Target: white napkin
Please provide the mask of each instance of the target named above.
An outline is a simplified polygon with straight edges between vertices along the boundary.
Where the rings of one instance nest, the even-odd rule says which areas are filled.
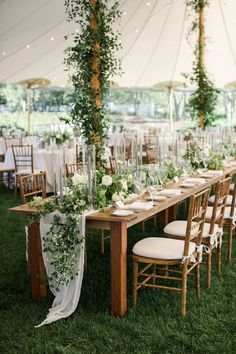
[[[208,169],[207,174],[214,176],[219,176],[223,175],[223,170],[209,170]]]
[[[126,205],[121,201],[116,202],[115,204],[118,209],[123,209],[137,211],[145,211],[151,209],[153,206],[153,202],[151,201],[145,202],[147,201],[138,200],[140,201],[136,201],[130,204]]]
[[[226,163],[226,166],[233,167],[235,167],[236,165],[236,161],[230,161]]]
[[[182,182],[185,183],[189,183],[193,184],[198,185],[204,184],[206,182],[204,178],[199,178],[189,177],[191,178],[187,178]]]
[[[173,197],[181,194],[182,193],[181,189],[164,189],[160,191],[155,194],[158,195],[170,197]]]

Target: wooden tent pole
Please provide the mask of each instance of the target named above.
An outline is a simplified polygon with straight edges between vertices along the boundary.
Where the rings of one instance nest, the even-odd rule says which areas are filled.
[[[95,105],[97,109],[99,109],[101,105],[100,88],[101,90],[100,73],[100,44],[98,40],[96,39],[93,44],[92,62],[91,65],[92,69],[91,86],[94,98]],[[91,20],[90,24],[92,32],[96,33],[98,29],[98,22],[95,9],[97,2],[97,0],[90,0],[91,5],[92,7]],[[100,138],[99,133],[98,135],[96,131],[91,131],[91,136],[93,144],[95,144],[96,145],[100,143]],[[93,126],[96,126],[96,121],[99,120],[99,113],[96,113],[94,117],[93,116],[94,122]]]
[[[199,12],[199,42],[199,67],[202,72],[205,70],[204,59],[204,55],[205,37],[204,18],[204,7],[202,7]],[[199,115],[199,124],[200,128],[204,129],[204,113],[202,110]],[[201,2],[201,0],[198,1]]]

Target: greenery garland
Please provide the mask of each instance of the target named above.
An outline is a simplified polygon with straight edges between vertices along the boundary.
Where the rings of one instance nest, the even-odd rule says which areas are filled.
[[[74,38],[74,46],[68,48],[66,51],[67,58],[65,60],[68,69],[72,69],[73,73],[71,79],[75,89],[75,102],[71,113],[72,123],[76,126],[80,128],[86,144],[94,144],[96,147],[96,163],[98,168],[104,165],[102,158],[108,122],[105,116],[106,111],[105,98],[108,92],[110,83],[109,77],[120,72],[120,61],[115,58],[115,53],[120,47],[118,39],[118,34],[114,32],[112,26],[120,18],[119,2],[115,1],[111,7],[108,6],[108,0],[65,0],[66,11],[68,16],[68,21],[73,21],[79,25],[80,29],[78,33],[76,32]]]
[[[185,75],[185,77],[189,77],[190,83],[197,87],[196,91],[193,92],[188,103],[187,108],[191,115],[193,119],[200,119],[201,115],[204,115],[203,128],[211,125],[214,118],[214,113],[217,101],[218,91],[214,87],[213,81],[209,77],[207,72],[202,62],[201,56],[205,45],[205,39],[204,43],[200,43],[200,41],[198,38],[198,42],[194,51],[195,59],[193,66],[193,72],[191,76]],[[200,23],[198,22],[198,18],[199,14],[205,7],[209,5],[210,0],[186,0],[186,4],[189,8],[190,11],[194,10],[196,17],[192,23],[190,33],[198,30],[200,34]]]
[[[88,176],[76,174],[71,178],[67,180],[68,187],[62,203],[58,196],[42,202],[39,198],[32,202],[32,206],[36,209],[30,220],[31,223],[43,216],[50,214],[52,224],[48,233],[44,238],[44,245],[43,250],[48,252],[47,256],[50,264],[53,270],[51,274],[48,274],[48,280],[52,288],[58,290],[60,285],[67,285],[70,280],[76,275],[75,270],[78,263],[78,259],[82,250],[81,246],[83,239],[80,234],[79,224],[80,216],[89,209]],[[97,185],[94,197],[94,209],[98,210],[106,207],[121,199],[125,199],[132,196],[134,189],[134,179],[131,170],[127,169],[122,175],[106,175],[100,171],[96,171],[96,179]]]

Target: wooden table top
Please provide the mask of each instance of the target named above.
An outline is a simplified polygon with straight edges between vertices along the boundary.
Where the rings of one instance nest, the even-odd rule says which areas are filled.
[[[234,167],[229,167],[224,170],[224,174],[220,176],[216,176],[209,178],[205,179],[205,183],[191,187],[185,188],[180,186],[181,182],[176,183],[172,183],[167,186],[168,189],[172,189],[181,188],[182,192],[181,194],[167,199],[159,202],[154,202],[154,206],[150,209],[146,211],[136,212],[128,216],[116,216],[112,214],[116,209],[114,206],[103,209],[105,210],[96,211],[92,214],[88,215],[86,219],[91,222],[93,221],[106,222],[127,222],[127,228],[146,219],[170,207],[186,199],[192,195],[208,187],[213,185],[222,178],[227,175],[232,174],[236,172],[236,166]],[[32,203],[28,203],[26,204],[20,205],[9,209],[10,212],[14,212],[28,214],[33,214],[36,210],[32,205]],[[136,198],[136,200],[145,200],[148,198],[148,194],[146,193]],[[130,200],[126,205],[134,201],[135,200]],[[199,175],[194,177],[200,177]]]

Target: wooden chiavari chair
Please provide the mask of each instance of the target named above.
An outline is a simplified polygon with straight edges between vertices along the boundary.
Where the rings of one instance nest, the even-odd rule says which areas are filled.
[[[204,226],[203,231],[203,238],[202,240],[203,244],[207,246],[207,252],[204,253],[207,259],[206,263],[207,265],[207,287],[210,288],[211,283],[211,279],[212,255],[213,249],[217,249],[217,270],[220,274],[221,264],[221,245],[222,231],[224,216],[224,212],[226,201],[228,194],[230,181],[231,177],[227,177],[216,183],[215,192],[214,205],[207,208]],[[177,220],[170,223],[165,226],[164,231],[167,237],[178,239],[184,239],[187,225],[187,220]]]
[[[68,164],[68,163],[65,164],[66,172],[66,177],[72,177],[75,173],[79,173],[79,175],[82,171],[83,169],[83,166],[81,162],[77,162],[79,163],[72,163]]]
[[[202,236],[205,216],[210,189],[208,188],[190,197],[190,201],[186,231],[184,240],[180,240],[160,237],[150,237],[137,242],[133,248],[133,301],[136,306],[137,300],[137,290],[143,287],[151,287],[180,292],[182,293],[182,316],[185,317],[186,313],[187,277],[195,269],[195,287],[197,296],[200,296],[200,266],[202,255]],[[176,285],[172,286],[170,284],[171,281],[175,282],[181,282],[181,287]],[[180,266],[180,271],[175,268]],[[163,281],[169,283],[163,285]]]
[[[42,172],[38,173],[34,173],[24,176],[19,176],[19,180],[21,196],[22,204],[26,203],[28,198],[31,198],[35,196],[42,196],[42,198],[46,198],[46,174],[45,172]]]
[[[26,175],[33,173],[37,173],[41,172],[41,171],[34,169],[33,154],[33,146],[31,145],[12,145],[13,156],[14,160],[15,168],[15,194],[16,194],[19,181],[19,176]]]

